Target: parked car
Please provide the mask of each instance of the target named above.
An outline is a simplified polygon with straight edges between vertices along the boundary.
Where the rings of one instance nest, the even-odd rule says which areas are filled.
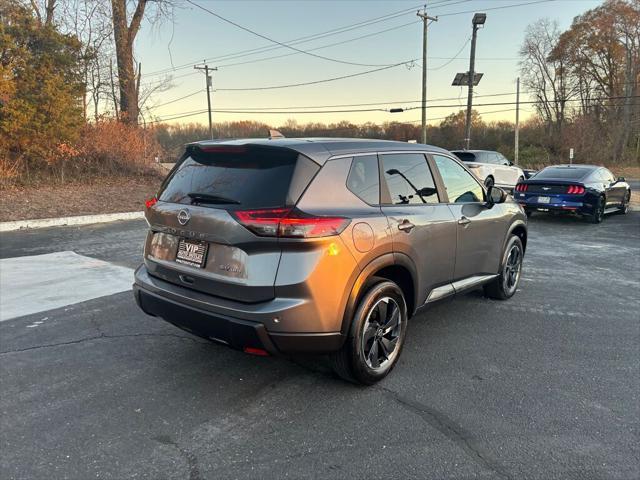
[[[490,298],[508,299],[517,291],[527,240],[526,216],[520,206],[497,187],[486,188],[449,152],[432,146],[374,140],[322,139],[267,139],[192,143],[162,185],[157,197],[147,203],[146,218],[150,226],[144,249],[144,264],[136,270],[134,291],[137,302],[147,314],[158,316],[192,333],[258,355],[308,353],[328,353],[338,375],[368,385],[386,376],[397,362],[404,343],[409,318],[430,303],[481,285]]]
[[[631,190],[630,186],[623,177],[616,178],[609,170],[603,167],[592,165],[577,165],[561,165],[547,167],[531,178],[520,183],[516,187],[514,194],[515,198],[524,208],[528,216],[534,211],[572,213],[581,215],[595,224],[602,222],[605,214],[614,212],[627,213],[631,196]]]
[[[481,150],[454,150],[453,153],[460,158],[476,177],[487,187],[495,185],[507,189],[512,190],[518,182],[524,180],[526,176],[522,169],[516,166],[506,158],[500,152]]]

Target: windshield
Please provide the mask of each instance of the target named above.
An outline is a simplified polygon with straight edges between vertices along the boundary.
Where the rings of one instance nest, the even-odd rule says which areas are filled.
[[[196,147],[189,147],[182,160],[163,186],[159,195],[159,201],[186,204],[197,204],[211,207],[230,208],[266,208],[286,206],[291,201],[288,197],[297,162],[307,163],[311,161],[288,149],[263,147],[246,147],[221,148],[211,147],[208,152]]]

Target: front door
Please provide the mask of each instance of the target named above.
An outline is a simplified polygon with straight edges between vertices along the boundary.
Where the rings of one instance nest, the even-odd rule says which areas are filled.
[[[416,305],[422,305],[433,288],[450,283],[454,274],[457,224],[451,211],[445,203],[441,203],[435,183],[425,155],[421,153],[395,153],[391,154],[380,154],[381,177],[383,181],[381,186],[382,210],[387,217],[393,234],[393,251],[405,255],[412,259],[418,272],[418,290],[416,294]]]
[[[486,202],[484,189],[469,172],[456,161],[448,156],[438,154],[434,154],[433,159],[446,190],[448,199],[448,207],[456,220],[457,228],[457,239],[456,260],[454,270],[454,281],[477,275],[496,274],[499,269],[505,235],[507,226],[504,221],[504,205],[500,204],[489,207]]]

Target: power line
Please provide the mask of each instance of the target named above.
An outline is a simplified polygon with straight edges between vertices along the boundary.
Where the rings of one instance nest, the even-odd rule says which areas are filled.
[[[156,105],[155,105],[151,108],[157,108],[188,98],[196,95],[204,91],[204,89],[200,89],[187,95]]]
[[[535,0],[537,1],[526,2],[517,4],[505,5],[497,7],[484,8],[479,10],[488,11],[505,9],[536,4],[553,2],[558,0]],[[469,10],[465,11],[446,13],[439,15],[439,17],[451,16],[477,12],[477,10]]]
[[[312,85],[330,82],[364,75],[394,68],[403,65],[410,65],[418,59],[412,59],[407,61],[375,69],[342,76],[334,77],[326,79],[300,83],[260,87],[225,88],[219,88],[215,91],[257,91],[279,89],[296,87]]]
[[[304,54],[321,59],[343,64],[359,66],[383,66],[379,64],[366,64],[362,63],[345,61],[316,54],[300,49],[288,44],[278,41],[239,24],[218,14],[211,10],[198,4],[191,0],[184,0],[188,3],[214,16],[219,19],[240,29],[276,44]],[[385,66],[389,66],[387,63]]]
[[[295,44],[304,43],[328,36],[342,33],[359,28],[365,27],[388,20],[394,19],[412,12],[422,5],[416,6],[393,12],[388,14],[341,27],[314,34],[296,38],[282,43]],[[281,46],[267,45],[260,47],[247,49],[228,54],[204,59],[206,61],[229,60],[233,59],[282,48]],[[171,67],[150,72],[147,75],[161,74],[191,67],[202,60],[183,64],[176,67]]]

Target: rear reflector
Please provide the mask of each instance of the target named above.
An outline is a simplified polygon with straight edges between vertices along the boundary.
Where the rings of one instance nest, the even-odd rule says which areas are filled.
[[[340,234],[349,223],[350,219],[343,217],[328,217],[311,215],[296,209],[278,208],[274,209],[250,210],[231,212],[242,225],[257,235],[262,236],[289,238],[314,238],[331,236]]]
[[[243,351],[248,354],[260,356],[269,356],[269,354],[266,350],[258,348],[252,347],[244,347]]]
[[[148,209],[154,206],[157,202],[157,198],[155,197],[145,201],[145,205],[147,209]]]
[[[567,193],[570,194],[584,194],[585,192],[585,188],[582,186],[576,186],[572,185],[568,187]]]

